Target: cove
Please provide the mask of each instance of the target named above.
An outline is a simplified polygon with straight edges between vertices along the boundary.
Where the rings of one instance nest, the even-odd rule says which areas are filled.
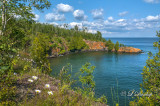
[[[129,95],[130,91],[134,90],[138,92],[140,91],[139,88],[140,88],[139,84],[142,83],[142,77],[141,73],[147,59],[148,55],[147,56],[148,51],[152,51],[154,54],[156,51],[152,45],[157,39],[155,38],[112,38],[111,40],[114,42],[118,41],[128,46],[136,47],[141,49],[145,52],[144,53],[138,54],[130,54],[124,53],[120,54],[103,52],[91,52],[77,53],[71,54],[64,56],[51,59],[50,60],[52,70],[52,75],[56,76],[59,72],[60,69],[68,63],[72,64],[72,75],[73,75],[79,71],[82,65],[83,65],[87,62],[89,62],[93,65],[96,66],[94,74],[94,79],[96,83],[95,92],[97,97],[99,97],[104,94],[107,98],[108,100],[108,104],[111,105],[114,101],[118,102],[119,98],[119,102],[120,106],[129,105],[129,101],[133,99],[130,97],[134,97],[134,95]],[[117,94],[117,90],[118,92],[118,98],[115,98],[116,94],[115,96],[113,92],[114,89]],[[112,88],[112,93],[111,91]]]

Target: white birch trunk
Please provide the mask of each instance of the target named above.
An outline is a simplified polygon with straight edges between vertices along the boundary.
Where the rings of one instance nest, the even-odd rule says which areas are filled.
[[[5,3],[6,5],[6,0],[3,0],[2,5],[2,28],[1,35],[3,36],[5,32],[6,22],[6,7]]]

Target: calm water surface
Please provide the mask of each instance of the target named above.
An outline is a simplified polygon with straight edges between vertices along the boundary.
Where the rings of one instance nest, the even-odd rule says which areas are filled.
[[[139,85],[142,81],[142,75],[141,75],[143,67],[145,66],[145,61],[147,60],[148,56],[148,51],[153,51],[151,52],[155,53],[158,51],[153,48],[153,42],[158,41],[158,38],[110,38],[113,42],[119,41],[119,42],[128,46],[130,46],[142,49],[145,53],[137,54],[119,54],[103,52],[97,52],[77,53],[68,55],[61,57],[50,59],[51,67],[53,69],[52,73],[53,75],[57,75],[62,67],[68,63],[72,64],[72,75],[73,75],[78,72],[82,65],[83,65],[87,62],[89,62],[96,67],[94,74],[94,79],[96,83],[95,92],[97,97],[104,94],[106,97],[107,95],[108,103],[109,105],[113,105],[113,101],[114,101],[118,102],[118,99],[113,99],[117,96],[113,93],[110,92],[112,88],[112,92],[117,92],[118,89],[118,93],[119,101],[120,106],[128,105],[128,103],[134,95],[130,96],[128,91],[134,90],[138,92],[140,87]],[[106,38],[106,39],[110,39],[108,38]],[[111,95],[113,94],[114,96]]]

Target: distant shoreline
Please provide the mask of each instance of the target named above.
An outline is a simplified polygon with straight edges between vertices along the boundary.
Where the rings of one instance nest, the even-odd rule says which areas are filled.
[[[50,56],[47,58],[51,59],[49,58],[55,58],[67,55],[72,54],[79,53],[92,52],[102,52],[111,53],[124,54],[137,54],[144,53],[142,49],[140,52],[116,52],[114,51],[110,52],[106,50],[80,50],[82,51],[78,50],[80,51],[76,50],[78,51],[72,52],[68,51],[70,52],[66,52],[63,54]]]

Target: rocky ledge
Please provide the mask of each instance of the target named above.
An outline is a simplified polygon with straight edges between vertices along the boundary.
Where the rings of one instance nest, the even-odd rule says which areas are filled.
[[[94,41],[84,40],[85,42],[88,46],[90,51],[94,51],[99,50],[97,51],[102,50],[109,50],[107,49],[109,48],[105,47],[105,43],[103,42],[98,42]]]
[[[105,51],[108,51],[108,47],[106,47],[104,42],[98,42],[94,41],[84,40],[89,47],[89,51],[103,51],[101,50]],[[139,49],[138,48],[130,47],[129,47],[120,47],[118,51],[120,53],[140,53],[143,51]],[[114,48],[112,51],[113,52],[115,52]]]
[[[80,51],[80,52],[95,51],[108,51],[108,47],[106,47],[104,42],[98,42],[94,41],[84,40],[87,45],[88,45],[88,49],[81,50],[77,51],[74,52],[79,52]],[[63,47],[65,48],[65,52],[64,53],[60,53],[60,48],[52,48],[52,50],[50,51],[52,51],[49,57],[56,57],[61,56],[72,53],[68,50],[68,48],[66,44],[62,44],[66,46]],[[138,49],[139,48],[129,47],[120,47],[118,51],[118,53],[142,53],[142,50]],[[114,48],[112,51],[113,52],[115,52]],[[62,46],[61,44],[60,46]]]
[[[118,51],[118,52],[123,53],[141,53],[143,51],[139,49],[138,48],[128,47],[120,47]]]

